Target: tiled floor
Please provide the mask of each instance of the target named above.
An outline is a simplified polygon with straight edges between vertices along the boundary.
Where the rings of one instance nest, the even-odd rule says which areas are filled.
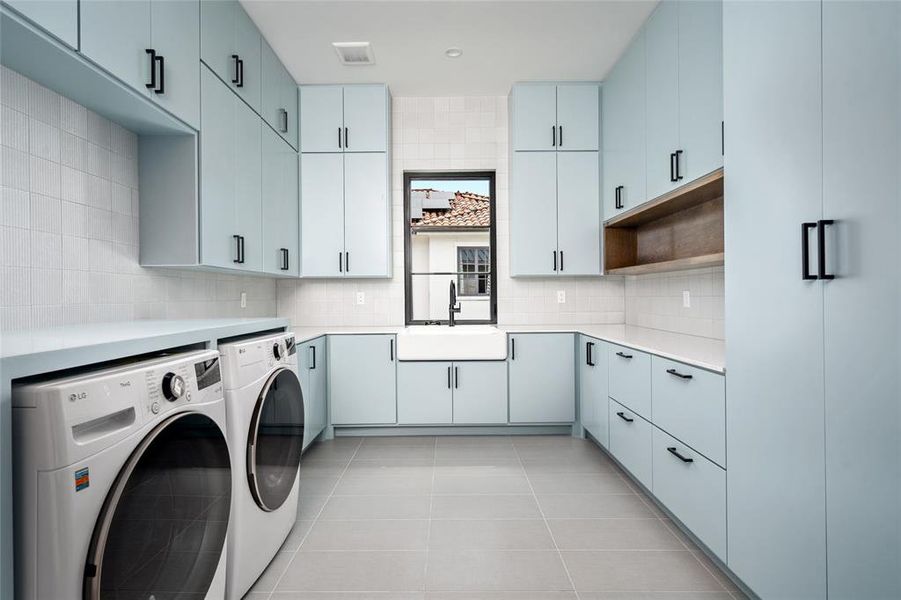
[[[627,479],[601,450],[590,442],[561,436],[522,437],[459,437],[341,438],[315,446],[302,460],[300,520],[279,554],[246,598],[250,600],[616,600],[733,600],[745,597]]]

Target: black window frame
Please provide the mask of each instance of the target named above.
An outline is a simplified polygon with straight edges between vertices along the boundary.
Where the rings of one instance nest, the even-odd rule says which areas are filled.
[[[490,293],[489,298],[490,318],[475,320],[455,320],[457,325],[497,324],[497,249],[496,218],[497,214],[496,171],[404,171],[404,222],[405,288],[405,325],[448,324],[448,319],[432,320],[414,319],[412,301],[412,229],[410,223],[411,191],[411,181],[420,179],[454,181],[462,181],[485,180],[489,182],[490,212],[489,237],[489,279]],[[435,231],[472,231],[473,227],[445,227],[433,229]],[[458,277],[462,274],[458,271],[430,273],[434,275],[450,275]],[[468,296],[468,298],[477,298],[481,296]]]

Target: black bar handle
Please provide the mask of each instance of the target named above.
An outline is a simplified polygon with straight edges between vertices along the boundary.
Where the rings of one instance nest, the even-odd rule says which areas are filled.
[[[282,270],[289,270],[289,250],[286,248],[279,248],[282,256],[282,266],[279,268]]]
[[[563,272],[564,270],[564,254],[562,250],[561,249],[559,253],[560,255],[560,271]]]
[[[344,264],[345,272],[348,273],[350,272],[349,263],[349,252],[345,252],[345,260]]]
[[[338,255],[339,259],[339,272],[343,272],[343,253],[339,251]]]
[[[675,152],[675,176],[676,174],[675,180],[679,181],[683,179],[683,175],[681,173],[681,168],[680,164],[681,162],[680,158],[684,151],[680,149]]]
[[[675,174],[675,153],[671,153],[670,156],[670,179],[671,183],[676,181]]]
[[[685,463],[693,463],[695,459],[686,457],[682,455],[678,452],[676,447],[668,447],[667,450],[676,457]]]
[[[338,147],[339,149],[343,148],[342,143],[342,131],[341,127],[338,127],[337,131]]]
[[[150,83],[145,83],[145,87],[149,89],[155,89],[157,85],[156,74],[156,66],[155,62],[156,54],[155,49],[148,48],[144,50],[150,57]]]
[[[153,90],[157,94],[165,94],[165,65],[163,56],[156,56],[155,59],[159,66],[159,84],[158,88]]]
[[[238,54],[232,54],[231,57],[234,62],[234,76],[231,81],[234,84],[239,84],[240,80],[240,59]]]
[[[801,224],[801,249],[802,271],[802,280],[813,280],[817,279],[817,276],[810,273],[809,268],[809,230],[817,227],[817,223],[811,222],[806,222]]]
[[[834,220],[827,219],[817,221],[817,236],[818,268],[818,278],[822,280],[831,280],[835,279],[835,275],[826,272],[826,258],[825,235],[825,227],[830,226],[834,224]]]
[[[454,369],[454,389],[459,388],[459,368],[455,366]]]
[[[394,362],[394,339],[392,336],[389,340],[389,357],[390,361]]]
[[[244,83],[244,63],[243,59],[238,59],[239,75],[239,81],[236,86],[243,89]]]
[[[563,130],[562,126],[563,125],[559,126],[559,142],[558,146],[561,147],[563,146]]]
[[[245,261],[245,238],[244,236],[240,236],[240,261],[242,265]]]
[[[625,187],[621,185],[615,188],[615,209],[622,209],[624,206],[622,202],[622,191]]]
[[[241,245],[240,240],[241,236],[236,234],[232,236],[235,242],[235,258],[233,261],[234,263],[239,264],[241,263]]]
[[[312,345],[308,347],[311,351],[312,363],[311,369],[315,369],[317,368],[316,361],[316,347]]]
[[[511,338],[511,360],[515,360],[515,338]]]
[[[618,356],[625,359],[632,359],[633,357],[633,355],[626,354],[622,352],[619,351],[615,353]]]
[[[616,413],[620,418],[629,423],[630,423],[634,422],[634,418],[630,418],[625,416],[624,412],[621,411]]]
[[[288,112],[284,107],[278,110],[280,110],[282,117],[281,131],[284,133],[287,133],[289,128],[288,123]]]
[[[450,390],[452,386],[451,381],[451,368],[449,365],[447,368],[447,388]]]
[[[556,147],[557,143],[556,142],[556,127],[552,125],[552,147]]]
[[[590,342],[586,342],[586,364],[589,366],[595,366],[595,363],[593,361],[593,348],[595,344],[589,341]]]
[[[672,369],[668,369],[665,371],[669,374],[677,377],[684,380],[689,380],[693,379],[693,375],[680,373],[675,369],[673,367]]]
[[[557,272],[558,269],[557,264],[557,252],[555,249],[553,252],[553,272]]]
[[[344,130],[344,147],[345,149],[349,149],[349,131],[347,127],[345,127]]]

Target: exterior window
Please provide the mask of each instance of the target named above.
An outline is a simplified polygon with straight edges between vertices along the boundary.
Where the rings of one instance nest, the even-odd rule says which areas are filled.
[[[459,296],[490,296],[490,249],[486,247],[458,247],[457,251],[458,261],[458,280]]]

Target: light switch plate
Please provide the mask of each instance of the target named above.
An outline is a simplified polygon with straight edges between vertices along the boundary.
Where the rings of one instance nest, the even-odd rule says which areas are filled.
[[[690,292],[689,290],[684,290],[682,293],[682,303],[684,308],[690,308],[691,305]]]
[[[566,295],[565,290],[558,290],[557,293],[557,302],[562,304],[566,302]]]
[[[364,305],[365,303],[365,293],[361,291],[357,291],[359,292],[356,292],[356,304],[359,305]]]

